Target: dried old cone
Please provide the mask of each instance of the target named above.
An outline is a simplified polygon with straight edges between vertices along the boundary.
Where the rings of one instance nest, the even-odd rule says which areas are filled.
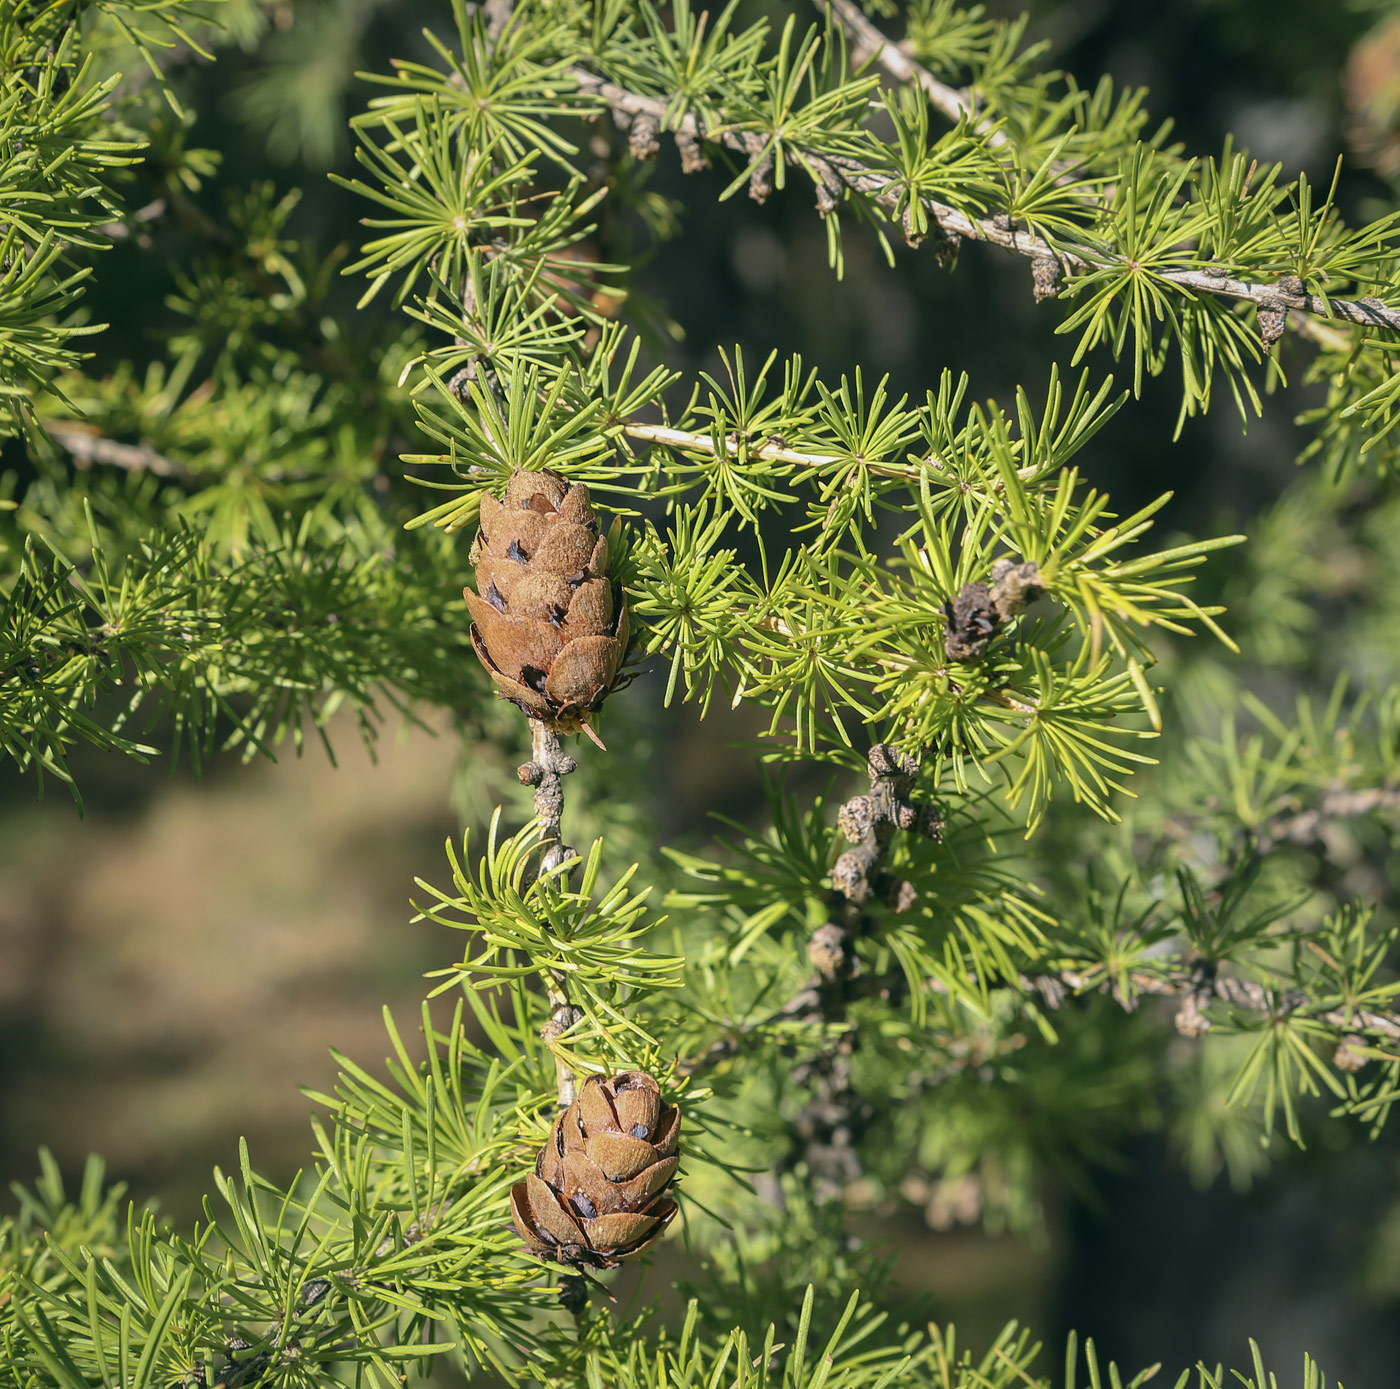
[[[472,551],[478,589],[463,592],[473,620],[471,634],[474,648],[501,694],[532,717],[563,733],[579,732],[614,685],[629,641],[626,601],[608,580],[608,541],[601,537],[586,487],[547,471],[518,471],[510,477],[503,502],[485,493],[481,499],[480,529]]]
[[[979,661],[986,655],[988,647],[999,626],[999,620],[988,585],[982,582],[966,583],[951,600],[945,602],[945,649],[950,660],[965,663]]]
[[[536,1162],[536,1171],[511,1189],[513,1224],[534,1255],[578,1268],[610,1269],[639,1255],[660,1235],[677,1213],[676,1203],[665,1196],[678,1165],[680,1109],[662,1104],[657,1082],[644,1072],[628,1071],[609,1078],[589,1076],[575,1101],[557,1118]]]

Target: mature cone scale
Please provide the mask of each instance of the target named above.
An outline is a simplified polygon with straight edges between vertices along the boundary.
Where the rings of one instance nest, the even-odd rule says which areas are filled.
[[[485,493],[481,500],[480,529],[472,551],[478,591],[462,591],[473,620],[471,634],[474,648],[500,692],[531,716],[566,734],[579,731],[613,686],[628,645],[628,619],[625,600],[608,579],[608,545],[599,530],[586,487],[547,471],[516,471],[509,480],[502,502]]]
[[[680,1109],[662,1104],[657,1082],[644,1072],[628,1071],[609,1078],[589,1076],[574,1102],[557,1118],[536,1162],[536,1171],[511,1189],[513,1225],[535,1255],[575,1267],[610,1269],[639,1255],[660,1235],[676,1214],[677,1206],[666,1194],[678,1165]]]

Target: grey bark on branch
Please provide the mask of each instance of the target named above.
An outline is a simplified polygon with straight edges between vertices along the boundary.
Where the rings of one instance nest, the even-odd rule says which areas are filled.
[[[854,943],[867,927],[866,909],[878,901],[897,914],[914,901],[912,886],[885,872],[883,864],[895,831],[902,828],[937,840],[944,826],[934,807],[908,799],[918,764],[881,744],[869,753],[870,794],[853,797],[838,810],[837,825],[852,846],[833,865],[829,919],[813,933],[807,949],[817,973],[776,1012],[757,1022],[736,1027],[678,1069],[692,1076],[738,1054],[749,1036],[768,1026],[819,1022],[839,1027],[854,997],[891,994],[901,983],[896,976],[861,977]],[[1220,971],[1212,962],[1186,959],[1171,973],[1133,972],[1127,992],[1110,979],[1095,980],[1073,969],[1022,974],[1013,986],[1055,1011],[1076,994],[1107,992],[1126,1012],[1135,1010],[1142,996],[1180,999],[1173,1023],[1183,1036],[1200,1037],[1212,1028],[1205,1010],[1215,1002],[1243,1012],[1282,1016],[1307,1009],[1308,999],[1300,990],[1275,988]],[[860,1125],[860,1099],[851,1086],[852,1034],[843,1032],[792,1073],[812,1089],[812,1097],[797,1116],[798,1152],[827,1194],[859,1175],[852,1148]],[[1328,819],[1400,809],[1400,790],[1372,787],[1359,791],[1338,789],[1326,796],[1321,806],[1284,819],[1255,842],[1265,848],[1314,840]],[[1333,1061],[1341,1070],[1356,1071],[1366,1064],[1367,1034],[1384,1044],[1400,1047],[1400,1011],[1340,1007],[1311,1012],[1312,1018],[1342,1033]],[[980,1062],[976,1048],[926,1078],[925,1089]],[[947,985],[930,979],[929,990],[944,993]]]
[[[788,463],[801,467],[830,467],[848,461],[851,455],[806,452],[788,447],[783,441],[771,437],[763,441],[739,440],[732,432],[717,444],[711,434],[677,429],[667,426],[629,421],[621,425],[621,432],[629,438],[667,448],[721,458],[738,457],[741,451],[749,458]],[[861,458],[861,462],[872,475],[917,482],[922,470],[917,466],[886,462],[872,462]],[[1039,466],[1027,466],[1017,469],[1017,476],[1028,481],[1042,470]],[[937,468],[945,466],[930,454],[925,461]]]
[[[87,470],[95,464],[114,466],[127,471],[146,471],[158,476],[187,478],[189,474],[157,451],[148,443],[126,444],[110,439],[79,423],[51,421],[42,421],[42,427],[49,437],[72,457],[76,468]]]
[[[516,770],[521,783],[534,788],[534,814],[542,823],[549,845],[542,859],[540,877],[550,873],[575,856],[575,850],[562,841],[561,824],[564,802],[563,778],[577,769],[577,761],[564,752],[557,733],[538,720],[531,718],[532,758]],[[540,1034],[547,1044],[554,1042],[581,1019],[581,1012],[569,1001],[566,976],[555,970],[547,982],[547,995],[551,1010],[550,1017]],[[559,1109],[565,1109],[576,1098],[576,1079],[571,1069],[556,1053],[555,1059]]]
[[[964,89],[956,89],[942,82],[885,37],[852,0],[813,0],[818,9],[830,14],[852,42],[852,60],[858,68],[872,57],[895,82],[915,84],[924,92],[930,104],[954,124],[966,117],[976,117],[974,98]],[[977,133],[985,135],[992,146],[1000,146],[1009,142],[1008,137],[986,120],[974,120],[972,127]]]
[[[918,824],[919,814],[908,800],[918,768],[916,761],[883,744],[871,748],[867,762],[871,792],[848,799],[837,814],[838,828],[852,846],[832,866],[828,921],[812,933],[807,953],[818,974],[804,992],[812,997],[816,1014],[827,1026],[846,1023],[851,985],[860,971],[855,942],[866,927],[865,908],[880,898],[895,912],[906,910],[915,898],[911,886],[883,872],[883,863],[897,827]],[[796,1145],[788,1161],[805,1163],[818,1195],[831,1201],[863,1174],[856,1146],[872,1115],[870,1105],[853,1085],[853,1066],[860,1035],[848,1024],[825,1044],[792,1068],[791,1083],[808,1091],[808,1097],[791,1122]]]
[[[1184,961],[1180,970],[1170,975],[1135,973],[1129,976],[1133,992],[1125,992],[1112,980],[1091,982],[1073,969],[1021,976],[1018,984],[1024,993],[1038,997],[1049,1009],[1057,1010],[1074,994],[1093,992],[1107,993],[1125,1011],[1135,1011],[1141,995],[1181,999],[1173,1024],[1184,1037],[1200,1038],[1213,1028],[1205,1010],[1216,1001],[1241,1012],[1278,1017],[1301,1012],[1342,1033],[1333,1062],[1342,1070],[1357,1071],[1370,1059],[1356,1051],[1367,1044],[1364,1032],[1391,1046],[1400,1045],[1400,1013],[1342,1006],[1319,1011],[1309,1011],[1307,995],[1297,988],[1276,988],[1233,975],[1221,974],[1215,960]]]
[[[1323,842],[1330,826],[1338,821],[1400,811],[1400,788],[1390,787],[1352,788],[1337,786],[1327,788],[1316,806],[1267,821],[1254,837],[1254,851],[1263,855],[1284,844],[1302,846]]]

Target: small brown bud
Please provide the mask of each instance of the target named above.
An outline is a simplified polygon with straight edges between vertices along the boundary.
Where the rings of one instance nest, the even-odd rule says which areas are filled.
[[[448,388],[455,398],[465,404],[471,401],[471,383],[478,382],[483,385],[499,399],[504,399],[505,393],[496,370],[489,361],[479,357],[473,357],[466,366],[451,377],[448,382]]]
[[[1348,1034],[1342,1037],[1334,1053],[1333,1064],[1337,1069],[1350,1074],[1358,1073],[1371,1059],[1360,1050],[1367,1046],[1366,1039],[1358,1034]]]
[[[674,137],[681,157],[682,171],[686,174],[697,173],[710,167],[710,161],[701,140],[694,135],[684,131],[677,131]]]
[[[874,817],[874,808],[870,797],[866,795],[858,795],[845,803],[838,812],[837,819],[838,828],[845,838],[852,843],[859,843],[873,829]]]
[[[1008,621],[1041,596],[1044,590],[1041,572],[1034,562],[1017,563],[1008,559],[1001,559],[993,567],[991,573],[991,601],[1001,622]]]
[[[629,151],[634,158],[643,161],[654,161],[659,153],[659,124],[653,116],[643,114],[635,117],[629,131]]]
[[[918,893],[909,881],[901,879],[893,879],[887,888],[884,899],[887,907],[895,914],[901,914],[909,910],[917,899]]]
[[[929,243],[936,263],[940,269],[949,270],[955,268],[962,240],[960,234],[946,230],[935,218],[931,218],[930,225]]]
[[[1211,1023],[1200,1008],[1197,994],[1194,990],[1185,996],[1174,1020],[1178,1032],[1185,1036],[1195,1038],[1202,1036],[1211,1029]]]
[[[858,904],[867,900],[871,892],[863,856],[851,850],[840,855],[833,867],[831,875],[834,887],[849,900]]]
[[[907,790],[918,773],[918,761],[908,754],[902,753],[888,744],[875,744],[867,755],[867,770],[871,778],[895,778],[898,790]]]
[[[917,249],[925,239],[925,233],[914,230],[917,224],[914,219],[912,206],[906,206],[901,219],[901,226],[904,240],[910,248]]]
[[[760,204],[764,203],[773,192],[772,174],[774,167],[774,160],[771,151],[764,153],[765,145],[763,138],[755,133],[748,133],[743,137],[746,152],[751,160],[757,160],[749,176],[749,197]]]
[[[1058,297],[1065,279],[1063,266],[1055,257],[1041,256],[1034,259],[1032,263],[1033,287],[1034,302],[1039,303]]]
[[[565,863],[576,856],[576,852],[572,847],[562,843],[557,843],[550,846],[544,853],[541,864],[541,872],[547,874],[559,868]]]
[[[941,842],[944,829],[944,820],[937,807],[928,802],[919,802],[914,805],[915,814],[913,823],[907,827],[912,832],[936,842]]]
[[[1271,299],[1260,303],[1257,312],[1258,325],[1261,341],[1266,351],[1283,337],[1286,325],[1286,307],[1281,301]]]
[[[572,1027],[582,1020],[583,1015],[581,1010],[566,1004],[555,1009],[554,1013],[543,1025],[540,1030],[541,1038],[547,1045],[559,1039]]]
[[[831,980],[845,972],[847,960],[846,949],[846,934],[837,923],[827,922],[814,931],[808,943],[809,960],[824,979]]]

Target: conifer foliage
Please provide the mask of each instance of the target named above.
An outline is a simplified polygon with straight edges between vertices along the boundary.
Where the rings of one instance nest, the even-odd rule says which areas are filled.
[[[415,910],[443,927],[444,964],[412,1034],[386,1017],[392,1055],[381,1072],[345,1059],[334,1093],[316,1094],[308,1168],[286,1186],[261,1177],[244,1147],[189,1229],[128,1206],[95,1160],[71,1191],[50,1159],[0,1227],[0,1366],[24,1389],[384,1385],[449,1366],[511,1384],[648,1386],[1142,1385],[1071,1339],[1063,1363],[1013,1324],[983,1353],[897,1304],[882,1256],[848,1237],[851,1209],[915,1210],[958,1185],[983,1221],[1033,1231],[1047,1179],[1085,1187],[1132,1135],[1163,1127],[1196,1176],[1245,1182],[1330,1112],[1348,1134],[1380,1133],[1400,1089],[1393,916],[1373,888],[1400,809],[1400,710],[1391,681],[1400,618],[1398,213],[1350,227],[1325,189],[1234,149],[1200,157],[1150,121],[1145,95],[1048,72],[1023,30],[947,0],[716,6],[624,0],[451,0],[420,59],[385,60],[351,125],[363,240],[343,259],[289,235],[297,198],[269,182],[229,188],[180,95],[186,66],[255,42],[285,7],[242,0],[12,0],[0,7],[0,423],[12,468],[0,506],[0,745],[12,773],[81,798],[70,755],[79,743],[142,759],[272,755],[352,712],[367,740],[389,719],[450,716],[465,738],[523,750],[534,815],[512,798],[416,880]],[[634,284],[649,244],[683,232],[685,209],[650,183],[668,161],[698,197],[808,200],[837,278],[856,237],[890,257],[1015,257],[1064,341],[1056,368],[997,403],[949,371],[912,400],[865,373],[825,380],[797,355],[758,361],[718,343],[720,368],[689,379],[665,363],[666,313]],[[1160,536],[1162,497],[1125,514],[1080,470],[1082,449],[1158,375],[1170,378],[1182,421],[1209,410],[1254,420],[1289,374],[1319,385],[1297,484],[1240,535]],[[769,805],[706,844],[660,845],[626,790],[644,796],[642,740],[663,705],[698,723],[720,701],[758,711]],[[110,343],[84,306],[114,252],[184,245],[165,300],[184,326],[161,344]],[[1367,619],[1341,636],[1321,630],[1342,550],[1377,579]],[[648,1309],[682,1246],[691,1258],[682,1316]],[[594,1278],[639,1259],[640,1299],[609,1306]],[[1157,1382],[1221,1389],[1227,1376],[1203,1365]],[[1275,1386],[1256,1348],[1228,1383]],[[606,731],[611,752],[560,743],[585,725]],[[330,312],[342,276],[357,287],[358,313]]]

